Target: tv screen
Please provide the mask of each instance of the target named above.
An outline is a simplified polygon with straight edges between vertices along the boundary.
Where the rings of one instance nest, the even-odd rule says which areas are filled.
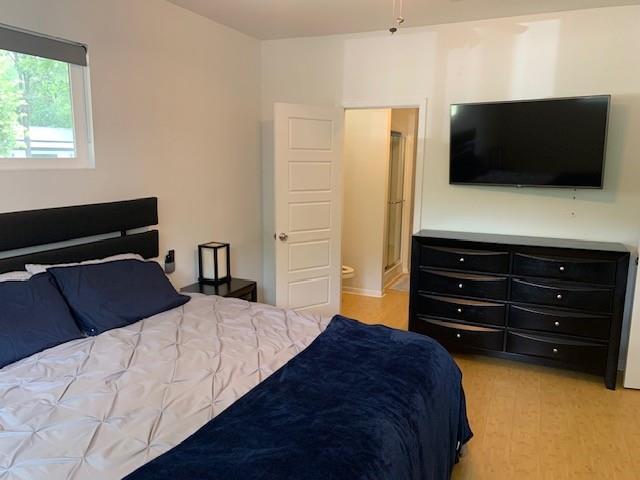
[[[593,188],[602,188],[607,125],[610,95],[541,100],[451,105],[450,162],[450,184],[472,184]]]

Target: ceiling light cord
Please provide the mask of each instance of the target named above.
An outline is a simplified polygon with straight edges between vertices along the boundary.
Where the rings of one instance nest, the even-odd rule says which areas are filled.
[[[403,0],[392,0],[392,14],[393,22],[392,26],[389,30],[392,35],[397,31],[399,26],[403,24],[405,20],[403,16]],[[398,4],[399,6],[398,10],[397,8]]]

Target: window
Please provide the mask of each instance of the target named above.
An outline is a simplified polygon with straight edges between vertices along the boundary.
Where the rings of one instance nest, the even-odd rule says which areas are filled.
[[[94,166],[87,57],[86,47],[79,44],[43,36],[0,25],[0,169],[35,169],[90,168]]]

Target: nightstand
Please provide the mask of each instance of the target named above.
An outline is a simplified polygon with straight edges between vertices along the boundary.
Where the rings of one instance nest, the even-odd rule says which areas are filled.
[[[257,302],[257,283],[254,281],[236,278],[232,278],[230,282],[226,282],[219,285],[215,285],[196,283],[185,287],[180,290],[183,293],[198,293],[208,295],[216,295],[224,297],[230,297],[243,299],[252,302]]]

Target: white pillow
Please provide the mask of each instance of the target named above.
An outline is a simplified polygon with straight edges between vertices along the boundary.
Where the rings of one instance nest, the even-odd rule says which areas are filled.
[[[133,259],[144,261],[143,257],[137,254],[128,253],[126,254],[120,254],[111,256],[101,259],[90,260],[77,263],[57,264],[52,265],[34,264],[26,264],[25,268],[30,274],[34,275],[46,272],[48,268],[61,267],[66,267],[82,265],[96,264],[105,263],[113,261]]]
[[[0,282],[17,281],[25,281],[31,278],[32,274],[26,271],[15,271],[11,272],[0,274]]]

